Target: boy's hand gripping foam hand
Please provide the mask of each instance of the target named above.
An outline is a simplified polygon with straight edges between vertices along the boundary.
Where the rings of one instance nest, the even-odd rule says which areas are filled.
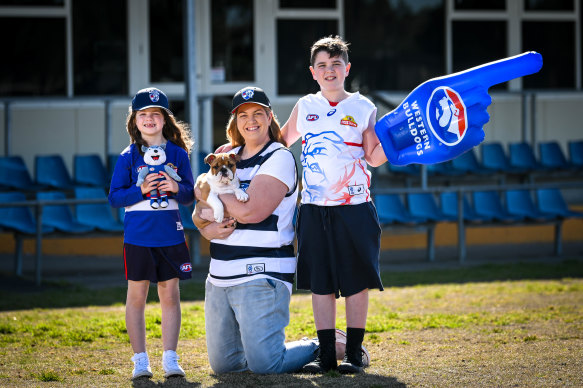
[[[487,89],[493,85],[538,72],[542,66],[542,56],[535,52],[527,52],[520,55],[489,63],[460,72],[426,81],[411,92],[398,107],[381,118],[375,125],[375,131],[381,143],[389,162],[395,165],[405,165],[413,163],[424,164],[432,164],[451,160],[484,141],[483,125],[489,121],[489,115],[486,110],[492,101]]]

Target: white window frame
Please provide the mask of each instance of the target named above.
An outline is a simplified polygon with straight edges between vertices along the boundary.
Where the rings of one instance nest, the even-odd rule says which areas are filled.
[[[61,17],[65,19],[66,29],[66,72],[65,76],[66,82],[66,93],[67,97],[73,97],[73,61],[72,38],[72,29],[71,0],[63,0],[63,6],[0,6],[0,17],[4,17],[41,18],[45,17],[52,18]]]
[[[575,53],[575,89],[581,90],[581,34],[579,1],[573,0],[573,11],[524,11],[524,0],[506,0],[506,9],[502,11],[493,11],[477,10],[465,11],[455,10],[454,0],[446,0],[446,70],[449,75],[453,70],[453,50],[452,23],[455,21],[506,21],[508,26],[507,31],[507,56],[513,56],[521,53],[521,45],[522,41],[521,30],[521,25],[523,21],[571,21],[575,22],[575,46],[573,49]],[[509,91],[518,91],[522,90],[522,77],[509,81]]]

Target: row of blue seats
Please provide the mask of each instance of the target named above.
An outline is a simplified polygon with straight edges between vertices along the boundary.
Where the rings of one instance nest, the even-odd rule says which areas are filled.
[[[65,201],[61,204],[43,205],[42,220],[42,227],[43,233],[59,232],[73,234],[83,234],[97,231],[102,232],[111,232],[115,233],[123,231],[123,223],[124,209],[114,212],[107,201],[107,197],[103,188],[83,187],[77,187],[73,190],[75,199],[100,199],[104,202],[73,204],[66,204],[67,199],[72,200],[62,191],[38,191],[35,198],[39,201]],[[36,219],[30,206],[14,206],[12,207],[0,207],[0,229],[31,235],[35,234],[37,229]],[[0,192],[0,203],[14,203],[26,201],[26,195],[20,192],[12,191],[10,192]],[[191,219],[192,206],[188,207],[181,205],[179,207],[184,229],[189,230],[197,230]]]
[[[502,192],[494,191],[472,191],[472,204],[465,194],[463,198],[463,218],[466,223],[484,223],[497,222],[504,223],[529,222],[543,222],[571,218],[583,218],[583,213],[570,210],[559,189],[553,188],[535,189],[536,200],[533,201],[531,191],[526,189],[508,190]],[[458,220],[458,192],[442,192],[439,196],[439,206],[432,193],[414,193],[406,194],[406,207],[399,194],[378,194],[374,197],[380,222],[384,226],[395,224],[414,225],[439,222],[453,222]]]
[[[493,174],[497,173],[514,174],[526,174],[536,172],[570,171],[583,170],[583,140],[576,140],[568,142],[569,154],[568,160],[557,141],[538,143],[539,157],[537,158],[530,144],[523,142],[508,144],[508,155],[500,142],[485,143],[480,146],[481,152],[481,160],[479,160],[473,148],[469,151],[450,161],[427,166],[427,170],[430,175],[461,176],[467,174]],[[398,174],[419,175],[419,165],[397,166],[388,165],[389,171]]]
[[[6,190],[11,189],[31,191],[36,191],[54,188],[60,190],[70,190],[76,187],[83,186],[107,188],[109,186],[118,155],[114,154],[108,156],[107,167],[99,155],[95,154],[74,155],[73,162],[73,174],[69,173],[62,155],[36,155],[35,160],[35,177],[34,181],[21,156],[10,156],[0,157],[0,189]],[[202,172],[204,166],[203,155],[199,152],[199,165]]]

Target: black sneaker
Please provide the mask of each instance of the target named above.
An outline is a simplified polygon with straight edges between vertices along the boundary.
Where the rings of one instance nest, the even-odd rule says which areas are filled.
[[[362,356],[359,349],[358,355],[354,354],[350,355],[347,353],[344,358],[340,364],[337,368],[338,372],[345,374],[354,374],[363,373],[365,367],[362,361]]]
[[[335,347],[335,343],[332,343],[332,347],[328,346],[326,350],[320,347],[318,355],[315,360],[305,365],[302,369],[302,373],[318,374],[322,374],[326,373],[331,370],[335,370],[337,366],[336,354]]]

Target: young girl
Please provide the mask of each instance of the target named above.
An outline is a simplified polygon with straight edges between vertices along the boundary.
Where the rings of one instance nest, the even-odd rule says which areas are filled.
[[[179,366],[176,352],[181,320],[179,280],[191,278],[191,264],[177,203],[188,205],[193,202],[193,179],[188,154],[193,143],[187,125],[176,120],[169,108],[167,96],[156,87],[139,90],[133,99],[126,125],[131,144],[122,151],[114,170],[109,195],[110,204],[116,208],[125,207],[124,230],[124,261],[128,288],[126,306],[126,325],[134,355],[131,359],[134,363],[133,379],[142,376],[153,377],[146,350],[145,307],[150,282],[158,283],[158,291],[162,312],[163,367],[166,377],[177,375],[184,376],[184,370]],[[178,182],[164,172],[148,174],[141,186],[136,186],[139,171],[146,166],[143,147],[165,145],[166,164],[172,164],[182,181]],[[169,194],[168,206],[155,209],[150,206],[149,193],[156,188]]]

